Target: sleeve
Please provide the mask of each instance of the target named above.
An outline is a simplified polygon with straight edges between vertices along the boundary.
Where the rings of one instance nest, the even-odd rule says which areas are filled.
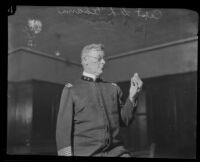
[[[124,127],[129,126],[132,121],[134,118],[137,107],[137,98],[134,102],[134,104],[128,97],[125,102],[124,102],[122,98],[123,96],[123,94],[119,86],[117,86],[118,99],[118,103],[120,114],[120,125]]]
[[[71,90],[71,88],[64,87],[63,91],[62,92],[59,109],[57,118],[56,131],[56,138],[57,152],[59,156],[72,156],[72,134],[73,108],[73,100]]]

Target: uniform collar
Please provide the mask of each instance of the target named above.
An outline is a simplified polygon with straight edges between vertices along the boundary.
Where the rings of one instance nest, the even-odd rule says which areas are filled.
[[[95,81],[97,77],[93,74],[85,72],[84,70],[82,76],[83,74],[83,76],[91,78]]]
[[[96,77],[94,74],[91,74],[84,71],[81,77],[82,80],[94,82],[92,81],[97,82],[101,81],[101,79]]]

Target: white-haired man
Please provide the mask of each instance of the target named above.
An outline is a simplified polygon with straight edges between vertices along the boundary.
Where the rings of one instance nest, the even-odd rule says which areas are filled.
[[[120,88],[117,84],[104,81],[100,78],[105,64],[104,55],[104,46],[101,44],[91,44],[83,48],[81,56],[81,60],[83,68],[83,73],[80,79],[79,79],[72,84],[68,83],[65,86],[62,93],[57,121],[56,136],[58,155],[63,156],[95,156],[126,157],[130,157],[129,151],[125,149],[120,132],[120,126],[127,126],[132,122],[137,105],[137,97],[142,87],[143,83],[136,72],[130,82],[129,96],[125,102],[122,102],[122,92]]]

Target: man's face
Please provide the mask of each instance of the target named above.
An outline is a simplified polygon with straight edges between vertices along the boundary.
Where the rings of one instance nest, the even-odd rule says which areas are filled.
[[[98,76],[103,73],[104,63],[105,65],[104,55],[104,51],[102,51],[92,50],[86,57],[87,69],[90,73],[95,74],[97,76]]]

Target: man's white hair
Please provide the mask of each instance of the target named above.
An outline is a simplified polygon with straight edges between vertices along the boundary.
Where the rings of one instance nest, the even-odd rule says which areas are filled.
[[[81,56],[81,61],[82,63],[84,59],[91,51],[95,50],[96,51],[103,51],[104,49],[104,45],[102,44],[96,44],[92,43],[94,44],[87,45],[82,49]]]

